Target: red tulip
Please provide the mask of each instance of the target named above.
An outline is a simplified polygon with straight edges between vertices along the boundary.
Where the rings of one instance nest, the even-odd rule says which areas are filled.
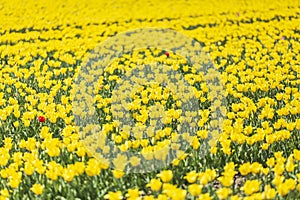
[[[38,118],[39,122],[43,123],[44,121],[45,123],[46,119],[44,116],[39,116]]]
[[[170,54],[169,53],[169,52],[166,52],[164,53],[168,58]]]

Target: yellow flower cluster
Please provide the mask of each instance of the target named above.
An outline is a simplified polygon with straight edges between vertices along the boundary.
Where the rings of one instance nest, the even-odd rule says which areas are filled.
[[[32,1],[5,0],[0,5],[0,17],[2,24],[0,30],[0,199],[53,199],[58,196],[68,199],[225,199],[249,199],[300,198],[300,117],[300,44],[300,34],[299,1],[239,1],[231,0],[224,2],[220,0],[206,1],[175,1],[141,0],[99,1],[95,0],[81,1]],[[208,53],[221,78],[222,86],[213,88],[208,83],[216,77],[205,77],[205,72],[200,72],[183,57],[159,48],[142,49],[124,54],[106,67],[94,86],[87,89],[96,98],[87,100],[95,104],[98,121],[106,138],[90,137],[82,143],[81,134],[93,130],[94,126],[76,127],[74,115],[84,118],[93,112],[77,113],[76,108],[86,105],[73,103],[75,87],[74,82],[80,73],[86,59],[100,43],[124,31],[147,27],[170,28],[198,41],[194,46]],[[125,76],[139,67],[153,62],[160,63],[163,70],[172,69],[179,73],[175,77],[179,90],[186,89],[183,83],[187,83],[198,104],[197,112],[184,112],[182,103],[191,96],[175,93],[171,84],[167,87],[160,83],[167,79],[161,71],[157,77],[149,77],[153,82],[143,83],[143,87],[131,87]],[[171,160],[172,164],[159,171],[142,174],[126,174],[127,167],[148,168],[140,165],[143,161],[140,156],[126,157],[122,152],[140,152],[144,160],[169,160],[169,149],[163,149],[169,145],[175,156]],[[189,128],[199,127],[191,134],[180,134],[179,124],[194,121]],[[105,158],[99,159],[100,155],[107,155],[115,150],[121,153],[114,157],[112,164]],[[131,118],[135,125],[121,127],[121,120]],[[175,143],[182,138],[190,144],[188,150]],[[131,103],[122,104],[122,109],[115,103],[129,98]],[[135,83],[140,83],[145,73],[139,73]],[[105,139],[111,139],[113,146],[106,145]],[[226,102],[222,102],[217,96],[226,96]],[[133,91],[129,94],[123,94],[122,89]],[[143,42],[141,38],[135,38],[139,44]],[[207,139],[211,139],[209,145],[205,147]],[[216,115],[217,108],[223,116]],[[128,113],[121,112],[124,107]]]

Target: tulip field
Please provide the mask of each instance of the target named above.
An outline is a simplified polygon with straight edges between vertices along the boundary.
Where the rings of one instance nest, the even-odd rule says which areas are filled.
[[[2,0],[0,6],[0,200],[46,199],[67,200],[123,199],[140,200],[219,199],[223,200],[300,199],[300,0],[265,0],[261,1],[247,0],[178,0],[174,1],[150,0],[81,0],[34,1]]]

